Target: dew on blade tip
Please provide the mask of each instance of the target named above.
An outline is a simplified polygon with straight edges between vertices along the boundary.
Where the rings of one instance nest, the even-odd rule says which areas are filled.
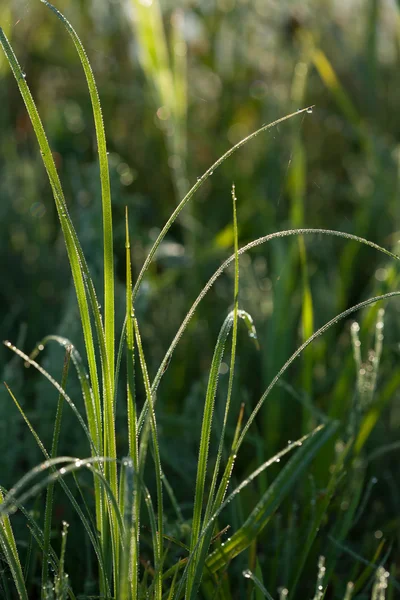
[[[245,578],[250,579],[252,575],[252,572],[248,569],[247,569],[242,572],[242,573]]]

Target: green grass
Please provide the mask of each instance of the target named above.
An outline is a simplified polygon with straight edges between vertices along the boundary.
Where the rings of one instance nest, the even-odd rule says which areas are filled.
[[[114,340],[118,316],[114,249],[117,232],[113,226],[109,161],[102,111],[92,68],[77,33],[61,13],[44,0],[72,38],[87,81],[96,134],[103,230],[95,250],[103,249],[102,278],[92,276],[87,253],[72,220],[54,157],[27,80],[5,32],[0,28],[0,42],[28,113],[48,178],[67,253],[78,308],[83,359],[72,341],[61,335],[47,335],[29,356],[10,341],[4,345],[48,381],[58,396],[50,450],[21,397],[6,383],[7,391],[45,460],[23,475],[9,490],[0,489],[1,594],[5,598],[56,600],[97,597],[120,600],[155,599],[305,598],[395,598],[400,587],[396,557],[398,513],[386,524],[388,540],[365,516],[374,485],[368,466],[378,456],[397,448],[393,445],[370,456],[365,451],[398,385],[397,372],[385,370],[383,383],[379,381],[384,355],[385,310],[400,294],[396,288],[398,255],[366,237],[336,230],[305,227],[306,150],[296,123],[314,114],[311,107],[296,110],[261,127],[231,147],[205,171],[189,191],[185,191],[187,110],[183,64],[172,66],[158,4],[148,5],[154,19],[147,32],[145,3],[140,3],[141,17],[136,24],[143,49],[142,63],[157,97],[173,114],[176,137],[167,142],[168,153],[181,159],[182,172],[173,174],[175,193],[185,193],[161,230],[157,232],[135,279],[131,271],[135,240],[130,234],[133,218],[126,208],[124,225],[125,257],[124,315],[118,347]],[[288,188],[291,209],[290,226],[239,246],[242,201],[233,184],[229,240],[234,252],[197,291],[197,296],[160,361],[152,356],[153,349],[146,339],[146,315],[140,307],[141,290],[183,210],[233,154],[263,134],[272,133],[289,122],[293,152]],[[162,384],[190,322],[195,322],[214,285],[224,273],[231,273],[230,288],[223,311],[217,310],[219,333],[212,338],[212,354],[206,373],[165,438],[168,421],[167,398]],[[272,328],[266,336],[255,328],[252,314],[242,302],[243,276],[240,258],[264,245],[278,248],[273,259],[283,279],[275,294]],[[299,37],[308,67],[297,72],[292,89],[292,103],[303,103],[310,64],[315,68],[355,130],[363,152],[376,167],[380,157],[326,56],[309,35]],[[339,309],[333,318],[321,319],[313,300],[307,239],[314,237],[346,243],[340,262],[344,273],[335,302]],[[328,355],[334,329],[362,310],[363,321],[346,332],[349,341],[326,406],[314,401],[314,367],[319,352]],[[370,296],[344,307],[344,292],[350,287],[351,269],[362,249],[388,260],[388,286],[370,285]],[[58,456],[65,425],[66,408],[71,408],[80,439],[79,452]],[[60,347],[65,351],[61,382],[36,360],[44,349]],[[60,486],[70,502],[71,527],[57,518],[55,499]],[[248,402],[242,376],[247,355],[249,377],[261,379]],[[74,573],[74,555],[86,547],[87,576]],[[360,219],[360,230],[367,236],[372,209]],[[189,474],[177,460],[195,455]],[[68,393],[73,366],[79,386]],[[255,371],[255,355],[265,362],[265,368]],[[181,366],[190,372],[195,352]],[[296,310],[301,333],[293,333]],[[163,302],[169,302],[168,292],[160,286]],[[183,44],[177,28],[173,44]],[[396,484],[388,479],[396,500]],[[300,363],[298,374],[293,378],[295,363]],[[300,298],[291,309],[296,292]],[[104,298],[104,311],[97,298]],[[320,346],[327,337],[327,349]]]

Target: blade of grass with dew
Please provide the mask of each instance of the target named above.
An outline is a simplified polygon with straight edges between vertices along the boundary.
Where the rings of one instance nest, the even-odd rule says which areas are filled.
[[[10,569],[18,595],[21,600],[28,600],[28,596],[25,584],[24,577],[14,536],[10,521],[7,516],[3,517],[0,516],[0,545],[3,551],[7,563]],[[4,501],[4,497],[0,489],[0,510]]]
[[[105,424],[104,435],[104,454],[116,459],[116,447],[114,413],[114,394],[113,390],[114,382],[115,325],[114,320],[114,266],[112,220],[111,197],[109,172],[105,133],[101,107],[97,88],[91,67],[85,50],[76,32],[64,15],[46,0],[40,0],[52,10],[61,21],[70,35],[77,50],[86,77],[93,110],[100,167],[100,177],[102,193],[103,225],[104,263],[104,300],[105,310],[104,314],[105,354],[102,358],[104,387],[104,404],[103,408]],[[110,480],[114,495],[118,499],[117,472],[116,461],[109,465],[110,471]],[[113,557],[115,562],[114,569],[118,574],[118,549]],[[110,515],[111,525],[115,530],[115,523],[112,515]]]
[[[217,390],[220,366],[223,358],[226,341],[232,327],[233,321],[232,311],[226,318],[220,330],[214,351],[208,382],[203,414],[199,452],[197,463],[197,470],[195,494],[193,510],[192,525],[190,544],[190,549],[193,554],[199,541],[199,535],[201,530],[202,512],[204,502],[205,484],[210,440],[212,428],[212,423],[215,399]],[[196,588],[199,582],[196,579],[195,575],[197,568],[197,554],[191,564],[190,572],[188,573],[185,596],[189,599],[198,592]]]
[[[43,351],[49,342],[55,342],[65,349],[70,348],[71,350],[71,358],[77,374],[81,389],[88,423],[93,422],[97,428],[97,426],[95,401],[94,400],[93,392],[89,383],[89,377],[86,371],[80,354],[70,340],[64,337],[57,335],[48,335],[39,342],[29,356],[29,360],[35,360],[39,353]],[[97,432],[96,439],[96,447],[98,450],[101,446],[101,439],[100,432]]]
[[[351,440],[341,452],[334,467],[334,470],[330,479],[323,498],[319,503],[309,528],[309,532],[306,539],[302,545],[302,550],[298,559],[296,567],[292,570],[292,574],[290,578],[289,588],[294,596],[308,556],[314,541],[319,531],[337,487],[340,481],[340,478],[343,473],[344,464],[353,444]]]
[[[56,595],[57,600],[65,600],[68,592],[68,574],[65,573],[65,558],[66,550],[67,534],[69,525],[64,521],[62,524],[62,537],[60,557],[59,566],[59,571],[55,578],[54,590]]]
[[[37,370],[48,380],[63,397],[69,405],[77,418],[88,440],[91,451],[97,454],[98,450],[94,444],[93,439],[78,409],[69,396],[55,379],[40,365],[35,361],[8,341],[4,342],[5,346],[19,356],[28,364]],[[7,383],[6,385],[8,390]]]
[[[297,451],[270,486],[251,513],[241,528],[226,542],[224,546],[214,551],[207,559],[207,567],[213,572],[220,569],[241,552],[246,549],[267,524],[273,514],[319,450],[337,430],[337,423],[332,423],[314,432],[316,433],[304,441]]]
[[[123,520],[119,510],[119,507],[113,494],[109,483],[103,473],[95,468],[96,464],[110,460],[103,457],[92,457],[85,459],[81,459],[74,457],[58,457],[50,460],[50,458],[40,465],[32,469],[17,482],[9,491],[0,507],[0,516],[5,515],[7,516],[18,509],[14,499],[21,503],[30,498],[35,496],[50,484],[56,481],[60,481],[60,483],[70,499],[69,490],[62,485],[64,476],[86,467],[91,470],[94,476],[98,477],[101,482],[108,499],[116,515],[120,538],[124,538],[124,529]],[[43,473],[46,469],[50,469],[52,473],[39,482],[31,486],[28,491],[22,492],[19,497],[17,494],[30,480]],[[67,464],[58,471],[52,468],[59,463]],[[83,524],[88,523],[83,515]],[[42,444],[40,449],[46,451]],[[73,502],[74,509],[77,503]],[[41,444],[39,438],[35,439]],[[90,527],[87,530],[90,535]],[[81,517],[82,512],[78,511]]]
[[[332,230],[303,228],[298,230],[287,230],[270,234],[257,239],[239,249],[239,256],[258,246],[276,239],[284,237],[289,237],[293,235],[306,235],[319,234],[333,236],[355,241],[361,243],[377,250],[399,262],[400,257],[386,249],[370,241],[348,233]],[[166,369],[166,367],[182,335],[201,301],[212,287],[215,282],[235,259],[235,255],[231,255],[214,273],[203,288],[184,319],[167,351],[154,379],[152,386],[152,394],[156,392],[160,381]],[[146,404],[139,415],[138,427],[140,431],[143,424],[147,409]]]
[[[135,561],[131,567],[131,556],[132,538],[134,538],[133,544],[137,543],[137,534],[134,528],[134,500],[135,496],[134,487],[134,467],[132,458],[122,459],[121,472],[121,483],[120,488],[123,499],[122,513],[125,527],[125,534],[124,551],[121,552],[121,557],[119,579],[119,596],[120,600],[129,600],[136,597],[132,595],[131,582],[132,578],[130,574],[131,570],[134,577],[133,570],[137,571],[137,566]],[[132,558],[136,559],[135,553]]]
[[[78,515],[90,539],[97,557],[98,559],[101,576],[102,585],[105,585],[108,590],[109,588],[105,574],[105,572],[101,549],[99,548],[96,536],[93,532],[91,527],[79,505],[72,494],[69,488],[64,481],[60,479],[60,484]],[[56,458],[51,459],[41,441],[38,435],[9,387],[5,384],[8,391],[16,406],[31,432],[35,440],[47,461],[56,460]],[[63,395],[59,389],[61,397],[66,397]],[[49,481],[49,487],[53,484]],[[0,508],[0,515],[1,513],[1,506]],[[78,463],[80,461],[76,459]],[[36,473],[35,469],[33,472]]]
[[[218,376],[224,352],[225,342],[232,326],[232,335],[230,371],[223,423],[213,474],[203,521],[203,526],[210,519],[213,505],[214,497],[224,445],[226,428],[228,418],[233,387],[236,353],[238,316],[242,317],[246,315],[248,322],[252,323],[251,317],[243,311],[238,312],[239,280],[238,231],[237,222],[237,201],[234,183],[232,189],[232,199],[234,242],[235,262],[234,293],[234,307],[226,321],[226,330],[224,335],[222,327],[217,343],[210,371],[209,385],[207,391],[203,420],[198,465],[195,500],[193,515],[191,541],[191,551],[196,545],[201,526],[201,517],[204,498],[204,489],[209,446],[212,426],[212,418],[218,382]],[[211,529],[200,545],[198,551],[198,559],[192,562],[192,572],[188,577],[187,582],[186,595],[190,597],[192,587],[197,588],[196,582],[200,578],[202,569],[198,572],[197,566],[202,565],[211,541],[212,531]],[[217,349],[220,345],[219,352],[217,355]],[[216,360],[214,368],[214,359]]]
[[[400,295],[400,292],[392,292],[366,300],[346,310],[329,321],[319,329],[307,340],[306,340],[286,362],[273,379],[255,407],[243,429],[236,446],[227,463],[223,477],[218,491],[217,498],[221,498],[225,493],[233,466],[236,455],[251,425],[269,394],[284,373],[309,344],[322,335],[334,325],[357,310],[376,302],[395,297]]]
[[[252,580],[256,589],[256,598],[258,596],[257,591],[262,593],[262,597],[268,598],[266,599],[268,600],[273,600],[272,596],[268,592],[265,587],[259,579],[250,569],[247,569],[243,571],[243,576],[247,579]]]
[[[48,562],[50,542],[54,489],[54,485],[50,484],[46,493],[44,524],[44,544],[42,564],[42,579],[41,583],[42,589],[47,585],[48,577]],[[57,455],[59,438],[60,434],[64,397],[60,394],[59,396],[55,420],[52,445],[50,457],[53,458]],[[72,349],[71,347],[67,347],[65,356],[61,383],[61,387],[65,390],[66,386]]]
[[[109,371],[114,374],[114,312],[114,265],[112,219],[111,196],[109,169],[107,154],[106,138],[101,106],[97,87],[91,66],[84,48],[75,30],[62,13],[46,0],[41,0],[61,21],[70,35],[74,43],[85,74],[91,101],[95,127],[100,169],[100,178],[102,194],[103,227],[104,263],[104,323],[106,347]],[[110,388],[113,389],[113,381]]]
[[[96,440],[96,434],[102,431],[101,406],[99,384],[93,336],[85,287],[85,282],[88,287],[90,301],[95,318],[96,328],[100,347],[103,351],[102,364],[106,365],[107,359],[104,349],[104,338],[99,310],[94,288],[86,262],[68,212],[62,188],[51,151],[40,117],[21,68],[15,55],[2,29],[0,27],[0,42],[17,83],[24,102],[36,136],[45,168],[49,178],[65,242],[74,283],[79,309],[89,368],[91,383],[95,400],[97,423],[93,422],[88,423],[93,440]],[[103,528],[104,519],[103,510],[103,501],[96,488],[96,512],[97,526],[103,537],[104,543]],[[101,446],[99,455],[104,450]]]
[[[193,511],[191,539],[191,551],[198,546],[196,559],[192,562],[191,580],[185,595],[190,598],[191,589],[198,582],[202,569],[197,573],[198,566],[203,564],[206,555],[211,541],[212,529],[203,540],[199,540],[202,520],[201,516],[205,495],[205,484],[209,447],[211,436],[214,405],[217,392],[219,373],[224,354],[226,340],[234,324],[235,312],[234,310],[228,314],[220,331],[214,351],[208,383],[204,408],[199,454],[194,506]],[[217,460],[214,470],[211,488],[208,492],[208,500],[203,520],[203,524],[209,521],[213,507],[214,495],[223,447],[220,442],[218,449]],[[235,315],[244,320],[251,334],[253,329],[251,316],[243,310],[238,310]],[[228,383],[228,394],[227,401],[230,401],[231,390]],[[223,428],[223,436],[225,431]]]
[[[132,296],[132,304],[134,304],[138,291],[149,266],[152,261],[157,250],[172,225],[183,209],[197,191],[222,163],[236,151],[260,134],[272,128],[277,126],[285,121],[308,111],[310,106],[285,116],[278,119],[273,122],[263,126],[239,142],[231,148],[210,167],[197,181],[182,200],[172,214],[158,236],[144,262],[133,289]],[[119,368],[122,356],[122,347],[124,343],[125,337],[126,322],[124,322],[119,344],[116,374],[118,380]]]
[[[133,462],[133,466],[135,473],[139,473],[139,459],[137,425],[135,379],[135,366],[133,313],[131,304],[132,290],[131,257],[128,215],[128,209],[126,208],[125,218],[126,234],[126,318],[126,352],[127,374],[127,408],[129,451],[129,456]],[[130,547],[131,555],[130,577],[131,587],[131,594],[132,600],[136,598],[138,593],[139,567],[139,545],[140,523],[140,505],[141,497],[140,490],[135,490],[133,513],[132,536]]]
[[[156,486],[157,492],[157,511],[158,515],[157,544],[154,548],[155,558],[155,599],[162,600],[162,545],[164,525],[162,476],[162,472],[159,448],[156,419],[149,378],[137,319],[134,315],[133,320],[133,324],[136,342],[146,395],[146,399],[149,406],[149,418],[153,444]],[[147,450],[147,444],[140,447],[141,454],[139,472],[142,478]]]
[[[43,552],[44,546],[44,536],[43,532],[32,516],[30,511],[26,510],[18,501],[14,499],[17,508],[23,515],[27,522],[27,525],[32,535],[41,551]],[[58,566],[58,558],[53,548],[50,545],[49,550],[49,559],[51,566],[52,570],[57,574]],[[69,587],[69,595],[72,600],[76,600],[71,587]],[[6,490],[0,486],[0,491],[3,495],[7,494],[7,490]]]
[[[216,519],[219,515],[230,502],[239,495],[242,490],[254,480],[262,474],[264,470],[276,463],[277,459],[279,460],[287,454],[295,449],[301,448],[308,439],[312,438],[316,435],[320,437],[321,431],[328,428],[328,431],[333,433],[337,425],[333,423],[323,426],[319,426],[311,433],[293,442],[261,465],[236,487],[217,507],[211,518],[202,531],[199,537],[198,546],[202,539],[207,533],[209,529],[214,527]],[[184,586],[187,573],[194,556],[193,551],[189,557],[183,574],[179,584],[177,596],[179,598]],[[213,572],[210,568],[207,561],[205,567],[207,570]]]
[[[102,354],[103,386],[104,402],[103,406],[104,422],[104,454],[116,460],[116,439],[114,413],[114,357],[115,353],[114,266],[112,221],[111,194],[105,130],[99,96],[92,69],[85,50],[76,32],[65,16],[46,0],[41,0],[61,21],[72,38],[84,71],[88,86],[92,107],[95,126],[100,169],[100,178],[102,194],[103,228],[103,242],[104,260],[103,264],[104,276],[104,330],[105,342]],[[116,461],[106,465],[110,470],[109,476],[114,495],[118,500],[117,468]],[[119,543],[115,542],[113,555],[114,567],[114,584],[117,585]],[[110,524],[113,538],[116,539],[116,530],[115,515],[110,514]]]
[[[2,29],[0,27],[0,42],[16,80],[29,115],[38,142],[45,167],[49,177],[63,233],[75,286],[78,304],[80,310],[82,325],[89,365],[92,385],[96,400],[97,418],[100,426],[100,397],[93,340],[83,275],[81,271],[82,264],[78,246],[76,245],[77,239],[69,216],[54,160],[37,109],[21,68],[13,51]],[[88,276],[86,273],[86,281]]]

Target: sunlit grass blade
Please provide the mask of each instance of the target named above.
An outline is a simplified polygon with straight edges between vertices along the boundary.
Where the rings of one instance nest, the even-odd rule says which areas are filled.
[[[62,13],[46,0],[40,0],[52,10],[61,21],[70,35],[77,50],[86,77],[93,111],[100,168],[100,178],[102,193],[103,225],[104,263],[104,320],[106,347],[109,367],[112,381],[114,370],[114,267],[111,196],[108,159],[105,132],[99,96],[92,69],[85,50],[75,30]]]
[[[15,540],[11,525],[8,517],[1,519],[0,517],[0,545],[7,563],[10,569],[16,588],[20,600],[28,600],[28,596],[25,584],[24,577]],[[4,497],[0,489],[0,510],[4,501]]]
[[[47,490],[46,495],[44,525],[44,544],[42,564],[42,589],[47,585],[48,577],[48,561],[50,542],[52,513],[53,503],[54,485],[50,484]],[[57,409],[54,428],[52,445],[50,457],[55,458],[58,451],[58,445],[60,433],[64,399],[61,393],[59,396]],[[64,363],[61,384],[61,386],[65,391],[68,374],[72,347],[67,347]]]
[[[34,130],[39,146],[44,165],[50,182],[62,230],[72,274],[78,303],[90,375],[96,410],[96,420],[88,423],[91,434],[92,440],[96,440],[98,433],[103,431],[100,392],[95,350],[85,285],[87,285],[90,302],[93,312],[102,360],[102,365],[104,386],[112,393],[111,376],[107,367],[108,356],[105,350],[105,344],[103,328],[98,304],[92,280],[78,239],[68,212],[66,203],[51,150],[38,112],[35,103],[25,79],[24,74],[12,49],[2,29],[0,27],[0,42],[16,80]],[[101,532],[104,544],[103,528],[104,522],[103,508],[96,513],[97,529]],[[111,470],[114,475],[114,490],[116,493],[116,468]],[[102,506],[102,498],[96,498],[96,506]],[[96,454],[102,455],[105,450],[101,447]]]
[[[107,590],[109,588],[103,563],[102,551],[98,544],[98,540],[91,527],[81,508],[71,492],[69,488],[62,478],[59,479],[60,484],[80,518],[83,524],[95,551],[99,562],[99,567],[101,574],[102,585],[105,585]],[[19,411],[31,432],[38,446],[47,460],[44,464],[46,468],[51,468],[55,474],[54,465],[60,462],[71,461],[75,461],[75,467],[80,468],[84,463],[78,459],[61,458],[61,460],[54,457],[51,459],[41,440],[11,390],[6,386],[9,393]],[[40,468],[36,468],[23,477],[17,486],[10,490],[9,494],[13,494],[26,484],[40,472]],[[62,398],[68,398],[60,385],[59,393]],[[48,479],[49,489],[57,479],[55,477],[54,480]],[[35,489],[36,492],[40,491],[41,487]],[[102,460],[95,464],[101,464]],[[0,518],[2,510],[0,506]],[[95,470],[94,474],[99,475]],[[88,466],[92,463],[87,463]]]
[[[85,368],[81,357],[78,351],[69,339],[62,336],[54,335],[46,335],[36,346],[29,356],[30,360],[35,360],[38,355],[43,351],[49,342],[54,342],[58,344],[62,347],[70,350],[71,360],[77,373],[84,401],[88,424],[93,422],[97,429],[98,424],[96,418],[96,408],[92,389],[90,385],[90,381]],[[100,431],[97,431],[95,439],[97,448],[101,448],[102,446]]]
[[[323,434],[323,439],[325,442],[325,436],[330,437],[337,430],[337,423],[330,423],[327,425],[318,427],[311,433],[289,444],[282,450],[268,460],[263,463],[235,488],[225,499],[222,503],[216,505],[215,511],[208,522],[203,529],[197,543],[199,545],[202,539],[210,529],[213,529],[216,519],[229,503],[235,499],[241,492],[246,487],[268,468],[275,464],[279,459],[279,461],[287,454],[296,449],[298,450],[296,457],[300,451],[302,456],[307,449],[304,445],[307,440],[311,439],[317,435],[317,446],[322,446],[318,442]],[[211,554],[204,565],[208,572],[213,570],[209,565],[212,555],[218,557],[218,564],[224,565],[228,563],[224,560],[225,552],[224,553],[225,545],[219,547],[216,551]],[[179,597],[184,585],[188,570],[192,561],[196,554],[192,552],[186,566],[178,588],[177,597]],[[290,470],[291,460],[285,467],[286,471]],[[310,449],[313,453],[314,443]],[[319,449],[315,447],[315,452]]]
[[[131,259],[130,241],[128,219],[128,209],[126,209],[125,221],[126,229],[126,315],[126,353],[127,375],[127,416],[129,447],[129,455],[132,461],[134,472],[139,474],[139,458],[136,409],[135,374],[134,334],[133,315],[131,304],[132,288]],[[130,569],[131,595],[132,599],[136,598],[138,593],[139,561],[140,506],[141,497],[140,490],[134,490],[134,497],[132,535],[130,543],[131,555]]]
[[[158,248],[169,230],[185,206],[189,202],[196,192],[214,172],[228,158],[236,151],[260,134],[276,126],[285,121],[308,111],[310,106],[285,116],[273,122],[263,126],[239,142],[231,148],[210,167],[197,181],[182,200],[170,217],[155,241],[150,251],[147,256],[133,288],[132,295],[132,304],[134,304],[139,288],[150,264],[151,263]],[[118,356],[122,356],[122,347],[125,337],[126,322],[125,321],[120,340]]]
[[[103,451],[105,455],[116,458],[116,448],[114,414],[114,348],[115,344],[114,305],[114,265],[112,219],[110,183],[105,133],[98,91],[90,64],[85,51],[77,34],[66,18],[53,6],[46,0],[41,1],[52,10],[61,21],[72,38],[85,73],[91,100],[95,125],[100,168],[100,177],[102,193],[103,226],[104,262],[104,324],[105,344],[100,344],[102,359],[104,394],[104,447]],[[107,466],[110,470],[110,480],[114,495],[118,498],[116,461]],[[114,570],[118,572],[118,549],[113,556],[115,562]],[[110,517],[115,536],[115,523],[111,514]]]
[[[246,549],[267,524],[271,517],[298,479],[303,473],[319,450],[334,434],[338,428],[338,423],[332,423],[317,430],[303,442],[295,454],[271,484],[241,528],[224,544],[223,548],[218,548],[207,558],[207,567],[213,572],[221,568],[241,552]]]
[[[366,239],[344,232],[332,230],[305,228],[300,229],[280,231],[264,236],[253,241],[240,248],[238,252],[239,256],[247,252],[252,249],[276,239],[293,236],[314,235],[318,234],[342,238],[354,241],[370,247],[388,256],[396,261],[400,261],[400,257],[386,249]],[[225,260],[210,278],[197,297],[181,324],[162,361],[152,384],[152,391],[154,395],[156,392],[167,365],[175,349],[201,301],[211,289],[215,282],[223,273],[235,260],[235,253]],[[146,404],[140,415],[138,425],[141,429],[146,413],[147,408]]]
[[[162,552],[163,534],[164,526],[162,472],[158,438],[156,418],[154,408],[149,377],[142,344],[138,323],[134,315],[133,324],[135,337],[146,395],[146,399],[149,406],[149,422],[152,436],[156,486],[157,492],[157,529],[156,544],[153,549],[155,556],[155,596],[158,600],[162,600]],[[142,478],[146,458],[147,448],[147,442],[140,445],[140,457],[139,474]],[[143,437],[147,437],[146,427]]]
[[[101,428],[101,409],[95,352],[83,273],[83,269],[85,273],[85,279],[88,285],[91,281],[78,240],[68,213],[64,195],[50,147],[38,112],[23,72],[13,51],[2,29],[0,27],[0,42],[16,80],[29,115],[40,149],[42,157],[52,189],[58,214],[60,220],[72,273],[79,307],[92,385],[96,403],[96,417],[98,421],[98,428]],[[94,305],[97,307],[97,300]]]
[[[60,384],[39,364],[8,341],[5,341],[5,346],[11,350],[25,361],[25,363],[31,365],[42,374],[55,388],[59,393],[67,402],[77,418],[79,423],[84,431],[89,442],[90,447],[93,453],[98,455],[99,448],[97,448],[88,429],[88,428],[76,406]],[[17,404],[22,415],[24,416],[22,409],[13,397],[14,400]]]
[[[305,108],[280,118],[271,123],[263,126],[239,142],[231,148],[221,157],[203,174],[189,191],[174,211],[161,231],[148,254],[134,286],[132,297],[132,303],[135,299],[139,288],[145,274],[158,248],[174,222],[188,202],[189,202],[196,192],[204,183],[225,160],[230,157],[233,153],[260,134],[282,123],[287,120],[306,112],[310,108]]]
[[[267,598],[267,600],[273,600],[272,596],[270,594],[262,583],[251,570],[247,569],[243,571],[243,576],[247,579],[252,580],[256,588],[260,591],[263,597]]]
[[[235,260],[234,299],[234,308],[221,330],[217,343],[210,372],[210,376],[205,405],[201,438],[196,485],[196,492],[192,525],[191,550],[196,546],[200,530],[201,515],[204,502],[204,487],[208,455],[208,449],[210,440],[212,424],[212,417],[220,367],[224,351],[224,346],[229,332],[232,327],[232,336],[230,370],[227,395],[221,434],[210,488],[203,523],[207,523],[211,514],[225,439],[225,434],[228,418],[233,387],[236,353],[238,312],[239,278],[238,231],[235,187],[233,184],[232,189],[233,221]],[[193,587],[196,594],[197,582],[201,575],[198,571],[195,559],[192,563],[192,573],[188,575],[186,595],[190,598]],[[198,564],[202,565],[204,556],[208,549],[212,532],[211,529],[197,551],[199,557]],[[244,316],[244,311],[240,311],[240,317]]]

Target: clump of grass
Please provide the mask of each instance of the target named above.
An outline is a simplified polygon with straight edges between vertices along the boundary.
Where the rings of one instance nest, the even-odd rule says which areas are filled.
[[[5,345],[47,378],[59,394],[51,451],[47,449],[11,389],[7,388],[46,460],[27,474],[9,491],[0,491],[0,546],[19,599],[29,598],[29,584],[9,517],[20,510],[28,522],[34,541],[42,552],[41,598],[62,600],[82,594],[66,571],[67,524],[63,525],[60,558],[53,548],[51,536],[54,484],[59,483],[72,503],[95,554],[98,579],[96,593],[103,598],[134,600],[142,598],[194,600],[200,593],[206,598],[234,598],[226,573],[235,556],[249,556],[249,566],[243,572],[244,579],[253,585],[256,597],[272,598],[268,577],[264,577],[257,555],[257,541],[263,539],[264,531],[297,486],[304,486],[311,464],[325,491],[317,503],[314,492],[304,494],[302,510],[306,527],[301,532],[302,550],[293,560],[279,598],[295,598],[307,562],[314,559],[319,529],[336,513],[335,499],[350,496],[347,512],[339,515],[330,532],[337,544],[342,544],[356,516],[363,488],[363,474],[358,471],[359,435],[364,430],[363,443],[370,430],[363,418],[373,399],[382,341],[378,334],[373,365],[368,381],[362,379],[360,357],[355,343],[359,400],[348,418],[351,428],[329,418],[263,462],[239,483],[232,478],[238,455],[270,393],[295,360],[319,337],[337,323],[360,309],[399,295],[398,290],[375,296],[343,311],[312,334],[306,316],[308,335],[272,380],[246,420],[241,409],[230,443],[227,428],[235,417],[232,403],[239,325],[243,320],[251,339],[257,341],[252,318],[239,304],[239,255],[276,238],[317,234],[335,236],[365,244],[397,261],[399,257],[374,243],[347,233],[302,228],[272,233],[239,249],[236,192],[232,189],[234,251],[209,280],[189,310],[151,382],[135,307],[138,291],[159,246],[178,216],[200,187],[226,159],[254,137],[297,115],[310,112],[308,107],[264,126],[234,146],[212,165],[183,198],[157,237],[135,282],[132,277],[128,210],[126,214],[126,314],[117,354],[115,350],[115,319],[112,216],[106,138],[98,92],[90,64],[77,34],[65,17],[45,0],[41,0],[59,18],[75,44],[87,81],[92,104],[99,158],[103,216],[104,314],[98,302],[95,287],[78,237],[70,217],[64,193],[38,111],[21,67],[4,32],[0,28],[0,41],[18,85],[32,123],[53,194],[67,250],[78,303],[86,355],[84,361],[69,340],[55,336],[44,337],[30,357],[8,341]],[[166,494],[181,515],[174,493],[165,476],[159,442],[160,434],[157,419],[158,387],[178,344],[198,306],[218,277],[234,263],[233,307],[223,322],[214,349],[204,402],[196,478],[188,537],[182,542],[169,536],[166,527]],[[249,491],[255,481],[269,469],[273,475],[228,540],[222,541],[221,514],[244,490]],[[64,402],[71,407],[88,441],[91,457],[57,456]],[[343,598],[350,598],[354,589],[364,589],[377,572],[371,595],[374,600],[383,600],[386,590],[395,589],[398,582],[381,567],[383,545],[363,572],[357,574],[356,583],[340,587]],[[115,402],[124,352],[126,361],[126,417],[129,445],[126,457],[117,457]],[[231,341],[229,378],[216,455],[211,459],[216,400],[220,395],[219,376],[229,337]],[[66,351],[61,385],[34,359],[51,342],[61,345]],[[337,555],[334,550],[319,560],[315,600],[322,599],[333,578]],[[86,415],[82,415],[65,390],[71,361],[78,374]],[[46,490],[46,501],[42,526],[25,510],[24,502]],[[77,475],[87,468],[93,476],[94,516],[88,506]],[[140,378],[145,392],[145,404],[139,411],[136,384]],[[304,294],[309,295],[304,248],[301,242]],[[170,551],[170,542],[180,546],[186,554],[178,560]],[[146,542],[153,554],[150,563],[141,559]],[[5,598],[14,597],[3,573]],[[70,474],[77,487],[78,501],[68,480]],[[143,534],[145,521],[149,524],[150,540]],[[155,492],[149,483],[151,471]]]

